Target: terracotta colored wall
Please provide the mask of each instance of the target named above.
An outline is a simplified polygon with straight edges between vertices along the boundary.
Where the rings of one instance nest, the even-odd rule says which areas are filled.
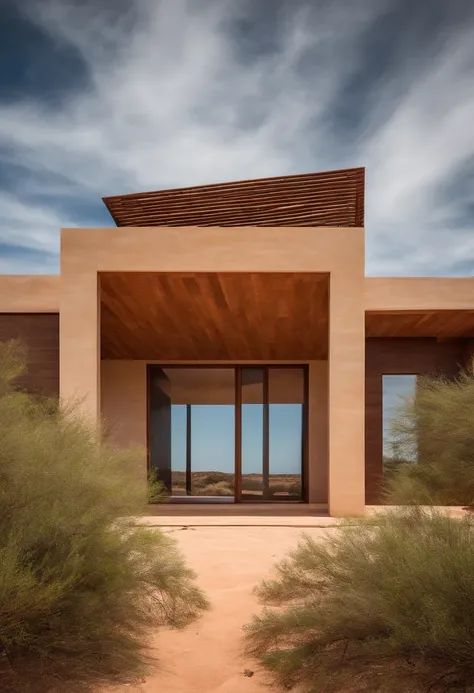
[[[58,313],[60,304],[60,275],[0,275],[0,313]]]
[[[147,409],[146,392],[146,362],[140,361],[128,361],[112,360],[101,362],[101,413],[113,442],[122,447],[133,445],[146,446]]]
[[[327,504],[329,487],[329,461],[328,438],[329,427],[328,410],[328,382],[329,370],[327,361],[316,361],[309,364],[309,438],[308,442],[309,452],[308,497],[309,503],[316,503]]]
[[[0,341],[5,341],[13,339],[21,339],[28,349],[28,369],[26,375],[18,382],[30,392],[52,396],[59,396],[59,313],[0,313]]]
[[[366,342],[365,416],[366,502],[373,505],[380,501],[379,489],[383,479],[383,427],[382,408],[383,402],[382,375],[412,374],[425,375],[440,373],[453,377],[459,372],[459,368],[466,364],[468,358],[472,351],[472,340],[457,339],[440,342],[433,338],[419,339],[397,338],[390,339],[376,338],[368,338]]]
[[[365,278],[365,310],[369,312],[409,310],[474,310],[474,277],[462,278],[448,278],[432,277],[422,278],[399,277],[395,278]]]

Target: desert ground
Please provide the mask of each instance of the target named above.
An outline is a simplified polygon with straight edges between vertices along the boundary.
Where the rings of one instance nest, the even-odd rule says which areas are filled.
[[[125,686],[114,688],[113,693],[255,693],[268,692],[268,677],[256,662],[244,654],[242,646],[242,627],[260,607],[252,592],[254,585],[271,574],[272,566],[294,546],[303,531],[316,538],[322,538],[326,532],[338,531],[330,527],[325,529],[312,526],[304,529],[299,526],[218,526],[166,527],[162,531],[170,532],[177,541],[189,564],[197,572],[199,582],[211,601],[211,610],[198,621],[182,631],[163,630],[154,637],[153,642],[159,661],[156,671],[139,686]],[[308,520],[316,524],[317,518],[300,517],[297,522]],[[296,518],[281,518],[285,522],[296,524]],[[245,671],[254,672],[252,676],[244,675]]]

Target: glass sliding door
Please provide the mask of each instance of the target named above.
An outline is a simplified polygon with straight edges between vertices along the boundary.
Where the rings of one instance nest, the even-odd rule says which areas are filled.
[[[186,471],[188,462],[187,457],[189,453],[187,437],[187,404],[171,404],[171,460],[172,496],[184,496],[188,495],[189,484],[187,479]]]
[[[237,468],[241,474],[240,483],[240,494],[236,498],[242,502],[257,501],[302,501],[304,497],[304,474],[306,435],[306,367],[270,366],[240,367],[240,411],[241,445],[237,449]]]
[[[191,495],[195,497],[214,497],[234,501],[234,449],[235,445],[234,434],[235,413],[233,404],[225,403],[213,404],[198,404],[191,406],[191,449],[192,453],[191,468]],[[234,399],[233,382],[227,393],[228,397]]]
[[[260,367],[250,368],[242,367],[241,373],[241,500],[250,501],[254,500],[261,501],[264,496],[264,460],[265,436],[264,391],[265,369]]]
[[[224,368],[168,367],[149,366],[150,411],[149,422],[149,442],[150,464],[157,469],[159,478],[164,482],[173,500],[182,502],[193,501],[233,501],[235,481],[235,369],[231,367]]]
[[[169,493],[171,493],[172,483],[171,456],[171,407],[170,384],[163,369],[157,368],[150,379],[149,388],[149,454],[150,464],[158,473],[160,479]]]
[[[302,476],[304,457],[305,375],[304,368],[277,368],[269,367],[268,373],[269,427],[269,486],[268,499],[275,500],[303,500]]]
[[[178,502],[233,502],[300,501],[305,499],[304,473],[306,456],[307,376],[306,367],[256,365],[252,366],[197,367],[189,366],[149,366],[149,464],[156,468],[171,497]]]

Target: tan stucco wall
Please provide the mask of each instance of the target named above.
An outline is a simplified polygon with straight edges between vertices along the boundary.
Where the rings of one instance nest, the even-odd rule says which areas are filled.
[[[62,398],[83,397],[83,407],[94,420],[100,412],[99,307],[98,276],[101,271],[195,272],[208,271],[249,272],[330,272],[329,363],[326,374],[315,366],[310,377],[313,381],[327,377],[329,394],[327,409],[318,409],[319,401],[311,401],[316,430],[327,433],[327,455],[332,460],[325,480],[322,476],[311,492],[313,501],[326,486],[331,515],[357,514],[363,511],[364,479],[364,312],[412,310],[474,310],[474,278],[364,278],[364,230],[349,228],[160,228],[149,228],[65,229],[61,231],[61,276],[0,276],[0,313],[61,312],[61,336],[60,377]],[[114,433],[121,442],[143,440],[143,403],[131,384],[142,367],[139,362],[128,362],[130,398],[137,405],[116,401],[109,386],[103,397],[103,407],[111,419],[122,420],[126,409],[130,424]],[[313,449],[312,456],[321,454],[322,446]],[[112,370],[121,362],[111,363],[104,368]]]
[[[399,278],[365,278],[365,310],[369,312],[411,310],[474,310],[474,277],[466,278],[409,278],[401,277]]]
[[[100,412],[98,274],[102,271],[133,271],[164,272],[181,271],[330,272],[329,380],[329,453],[331,462],[329,472],[329,511],[331,515],[361,514],[364,510],[364,254],[364,230],[351,228],[259,228],[251,227],[229,228],[159,228],[64,229],[61,233],[61,358],[60,368],[61,394],[66,399],[75,396],[83,397],[83,408],[94,418]]]
[[[308,502],[328,504],[329,465],[328,452],[328,380],[329,370],[327,361],[317,361],[309,364],[308,385],[309,393],[309,432],[308,449],[309,454],[308,487]]]
[[[415,310],[438,310],[474,309],[474,277],[460,278],[408,278],[400,277],[392,278],[366,277],[364,284],[364,306],[366,311]],[[60,307],[60,297],[61,286],[60,275],[0,275],[0,313],[58,312]]]
[[[146,448],[147,416],[146,369],[146,361],[132,361],[112,360],[101,362],[101,413],[112,441],[119,446],[127,447],[133,445],[139,445]]]
[[[60,304],[60,275],[0,275],[0,313],[58,313]]]
[[[101,412],[112,442],[122,447],[133,445],[139,445],[146,449],[147,423],[146,361],[104,360],[101,364]],[[309,430],[308,499],[310,503],[328,504],[328,364],[326,360],[309,363]]]

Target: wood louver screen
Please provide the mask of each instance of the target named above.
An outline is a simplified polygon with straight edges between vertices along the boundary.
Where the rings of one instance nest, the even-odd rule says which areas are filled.
[[[151,192],[147,192],[102,198],[117,226],[322,226],[364,227],[364,190],[365,168],[354,168],[334,171],[251,180]]]

